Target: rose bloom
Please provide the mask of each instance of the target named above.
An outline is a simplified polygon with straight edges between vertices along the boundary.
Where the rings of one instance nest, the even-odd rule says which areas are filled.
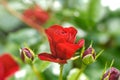
[[[51,54],[49,54],[45,52],[46,53],[41,53],[37,56],[42,60],[44,60],[58,63],[62,64],[66,63],[68,59],[69,59],[74,55],[77,50],[81,48],[84,44],[84,39],[79,40],[77,43],[75,43],[77,30],[75,28],[71,27],[67,28],[63,28],[63,27],[58,25],[54,25],[44,31],[46,32],[49,42],[50,46]]]
[[[34,22],[34,23],[42,25],[42,24],[46,23],[49,18],[49,14],[45,11],[41,9],[38,5],[36,5],[33,7],[28,9],[23,12],[23,17],[26,21],[27,20]]]
[[[12,75],[17,71],[19,70],[19,65],[17,63],[10,54],[6,53],[1,56],[0,57],[0,80],[7,80],[5,79]]]

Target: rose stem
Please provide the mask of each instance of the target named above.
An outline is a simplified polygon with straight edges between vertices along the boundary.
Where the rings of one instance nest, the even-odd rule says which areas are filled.
[[[45,80],[43,78],[34,65],[32,63],[31,67],[34,72],[38,78],[38,80]]]
[[[83,73],[84,69],[85,71],[86,66],[83,62],[81,68],[79,71],[75,79],[75,80],[79,80],[79,75],[80,77],[81,73]]]
[[[62,80],[62,76],[63,68],[64,64],[60,64],[60,71],[59,80]]]

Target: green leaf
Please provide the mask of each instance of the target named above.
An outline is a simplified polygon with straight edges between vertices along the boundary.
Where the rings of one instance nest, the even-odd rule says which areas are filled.
[[[100,13],[101,9],[101,5],[100,0],[90,0],[88,7],[88,8],[89,22],[92,24],[93,24],[99,20]],[[93,23],[91,23],[91,22],[92,22]]]
[[[42,72],[48,68],[50,64],[50,62],[46,61],[42,61],[39,59],[38,58],[36,55],[34,66],[35,64],[35,67],[39,70],[37,71]]]
[[[0,29],[3,29],[1,30],[8,32],[6,31],[10,31],[14,29],[18,28],[21,23],[17,18],[13,16],[9,13],[2,7],[0,7]]]
[[[22,43],[27,43],[28,45],[32,45],[40,41],[41,37],[37,31],[33,29],[24,29],[17,32],[13,33],[12,33],[8,36],[8,40],[9,42],[13,42],[19,45],[24,44]]]
[[[51,62],[42,61],[39,66],[40,71],[42,72],[46,69],[47,69],[50,63]]]

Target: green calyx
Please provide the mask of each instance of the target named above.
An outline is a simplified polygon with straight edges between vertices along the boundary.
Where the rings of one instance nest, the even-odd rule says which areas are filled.
[[[87,65],[92,63],[96,61],[95,60],[93,56],[93,54],[89,54],[85,56],[84,56],[83,60],[82,58],[83,63]]]

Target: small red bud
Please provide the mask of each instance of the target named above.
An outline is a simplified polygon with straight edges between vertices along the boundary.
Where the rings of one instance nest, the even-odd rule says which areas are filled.
[[[94,49],[95,48],[90,47],[89,48],[85,50],[82,56],[82,60],[85,64],[89,64],[94,62],[95,61],[96,53]]]
[[[22,48],[20,53],[21,55],[21,59],[22,57],[23,62],[27,63],[31,63],[34,59],[34,54],[32,50],[28,48]]]
[[[119,80],[120,76],[120,71],[117,69],[113,67],[109,69],[108,70],[104,75],[103,74],[102,80]]]

